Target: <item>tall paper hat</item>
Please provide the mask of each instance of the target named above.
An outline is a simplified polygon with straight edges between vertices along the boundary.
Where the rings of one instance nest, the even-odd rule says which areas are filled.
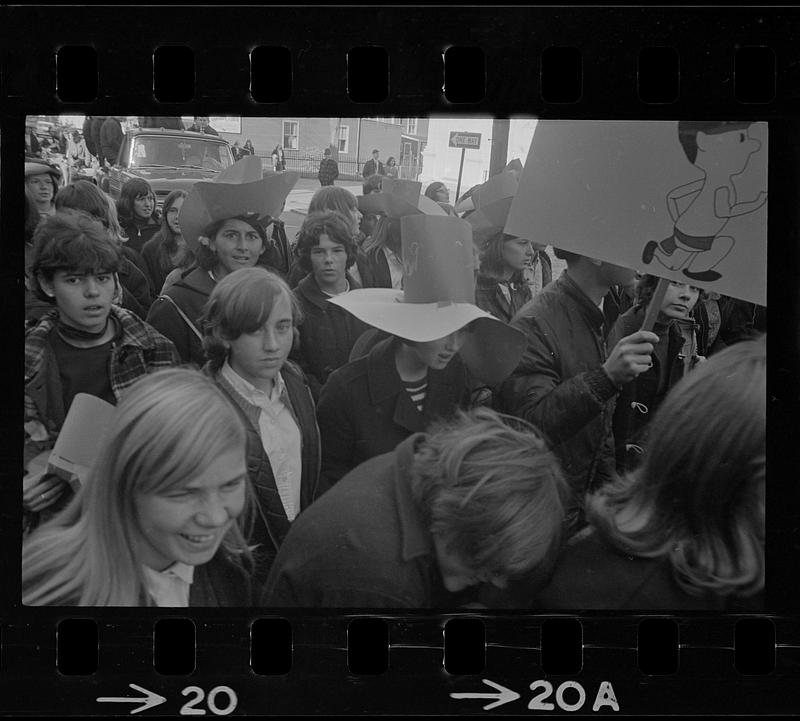
[[[513,199],[517,191],[519,183],[517,172],[505,171],[493,176],[474,190],[471,196],[471,200],[475,210],[467,215],[464,219],[472,226],[473,240],[478,248],[482,248],[491,237],[504,229],[510,210]]]
[[[421,194],[422,182],[384,177],[382,181],[382,188],[381,192],[358,196],[358,205],[361,213],[373,215],[382,214],[392,218],[399,218],[409,215],[421,214],[434,215],[446,215],[446,213],[436,202]]]
[[[279,216],[287,196],[301,176],[297,171],[286,171],[279,173],[263,173],[260,157],[248,155],[222,171],[210,181],[198,181],[192,188],[179,213],[179,219],[182,235],[191,249],[196,251],[199,243],[198,238],[209,225],[216,221],[239,216],[255,214],[259,219]]]
[[[404,216],[401,220],[402,250],[404,273],[402,291],[383,288],[358,289],[329,299],[367,324],[409,341],[424,342],[440,339],[471,324],[471,334],[459,352],[470,371],[478,380],[493,385],[505,379],[517,365],[525,347],[523,332],[504,323],[474,305],[475,289],[471,228],[467,222],[452,216],[431,216],[417,214]]]

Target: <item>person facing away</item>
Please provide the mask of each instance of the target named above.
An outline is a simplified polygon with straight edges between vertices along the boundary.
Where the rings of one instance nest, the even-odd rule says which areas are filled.
[[[348,362],[351,351],[356,341],[370,327],[338,306],[328,302],[328,299],[361,287],[348,272],[355,264],[357,248],[353,237],[351,219],[333,211],[322,211],[308,214],[298,234],[296,249],[298,264],[307,273],[297,286],[294,292],[303,310],[304,319],[299,328],[299,344],[292,356],[307,375],[314,397],[318,399],[320,390],[332,372]]]
[[[24,540],[22,556],[22,597],[24,605],[131,606],[185,607],[190,606],[251,606],[249,552],[236,521],[247,512],[244,426],[223,394],[198,372],[175,368],[146,376],[130,387],[117,407],[99,455],[70,505]]]
[[[265,578],[275,554],[295,517],[313,501],[317,493],[320,452],[320,444],[314,405],[309,386],[301,370],[288,360],[302,312],[286,283],[279,276],[260,267],[239,269],[227,275],[214,287],[203,313],[204,345],[209,361],[204,370],[232,402],[247,428],[247,473],[252,488],[255,511],[253,524],[247,533],[248,543],[254,547],[254,583],[257,587]]]
[[[102,155],[101,165],[104,159],[110,166],[116,163],[124,137],[124,133],[122,127],[122,123],[126,120],[126,116],[108,116],[103,120],[99,135],[100,147]]]
[[[570,523],[581,524],[581,500],[585,492],[612,479],[615,465],[613,435],[611,425],[615,399],[623,386],[650,367],[652,353],[659,336],[647,331],[639,331],[619,340],[610,351],[606,350],[606,322],[601,303],[612,286],[629,282],[635,271],[605,262],[559,250],[556,254],[566,260],[567,268],[559,278],[546,287],[518,313],[510,325],[525,333],[527,345],[519,365],[502,385],[499,395],[503,410],[528,421],[540,428],[553,444],[574,495],[570,513]]]
[[[765,570],[766,338],[736,343],[698,366],[671,390],[651,421],[650,441],[637,469],[587,497],[586,508],[591,525],[564,549],[549,585],[536,596],[536,609],[713,610],[741,612],[762,610]]]
[[[31,266],[33,293],[53,307],[25,336],[24,407],[25,446],[24,459],[27,476],[24,482],[23,499],[26,527],[31,528],[43,517],[64,505],[71,495],[68,484],[57,477],[38,470],[46,461],[77,393],[87,393],[113,404],[117,403],[126,389],[141,377],[153,371],[177,365],[180,361],[172,343],[132,313],[114,304],[119,292],[117,273],[120,263],[120,252],[99,222],[84,214],[58,212],[40,225],[35,234]]]
[[[539,432],[527,424],[506,419],[485,407],[439,422],[426,433],[414,433],[392,451],[363,462],[320,498],[294,522],[273,564],[260,605],[267,607],[329,608],[449,608],[463,603],[462,592],[480,593],[483,587],[493,587],[500,596],[521,576],[547,576],[560,546],[566,489],[557,461]],[[513,599],[501,605],[516,605]]]
[[[381,176],[385,175],[384,164],[379,160],[380,152],[378,149],[373,149],[372,154],[372,158],[366,162],[362,170],[362,176],[366,179],[373,175],[377,175]]]
[[[337,161],[331,157],[331,152],[330,148],[326,148],[323,152],[323,156],[318,173],[318,178],[321,186],[332,186],[339,175],[339,171]]]
[[[701,294],[700,288],[677,282],[669,282],[652,331],[660,338],[651,357],[652,366],[623,386],[618,397],[613,417],[613,430],[618,471],[631,470],[638,462],[647,442],[648,422],[671,388],[698,362],[705,360],[687,350],[682,325],[691,333],[694,326],[691,314]],[[658,283],[658,277],[645,275],[637,282],[634,306],[619,317],[607,341],[612,345],[618,340],[640,329]]]

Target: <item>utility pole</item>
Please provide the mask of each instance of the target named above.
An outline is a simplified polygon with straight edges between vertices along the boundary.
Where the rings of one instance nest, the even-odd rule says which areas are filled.
[[[501,172],[508,162],[508,147],[510,124],[510,119],[500,119],[494,118],[492,128],[492,137],[489,176],[493,176]]]

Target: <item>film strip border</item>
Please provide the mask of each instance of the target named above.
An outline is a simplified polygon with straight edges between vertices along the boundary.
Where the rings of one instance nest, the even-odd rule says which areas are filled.
[[[620,117],[620,113],[664,117],[780,112],[799,100],[796,39],[800,25],[797,9],[663,8],[500,8],[458,7],[318,8],[166,7],[159,10],[107,7],[4,7],[2,94],[17,110],[93,109],[134,102],[141,112],[157,106],[165,115],[181,104],[202,102],[206,113],[232,107],[268,114],[281,113],[289,104],[294,115],[311,116],[348,110],[350,115],[369,114],[400,105],[407,115],[425,115],[435,111],[508,114],[522,111],[546,117]]]
[[[104,8],[0,7],[0,79],[3,187],[11,186],[22,151],[5,138],[21,136],[25,114],[60,112],[104,113],[118,110],[180,116],[199,106],[206,114],[283,115],[426,115],[438,112],[572,118],[756,117],[770,122],[770,139],[787,151],[770,157],[771,205],[786,210],[770,218],[769,305],[787,308],[786,328],[796,328],[797,207],[800,12],[796,9],[664,8],[244,8],[238,7]],[[96,612],[54,613],[19,607],[19,572],[15,474],[7,473],[1,513],[3,599],[0,632],[0,713],[97,715],[148,711],[187,715],[314,713],[514,713],[573,712],[670,713],[790,713],[797,709],[800,643],[790,561],[798,539],[793,493],[777,488],[768,495],[768,599],[783,615],[753,617],[593,616],[569,617],[327,614],[285,619],[239,613],[139,614]],[[791,449],[795,407],[773,397],[770,409],[770,467],[780,473]],[[793,360],[770,368],[770,388],[797,389],[796,366],[791,335],[770,338],[770,352]],[[22,407],[13,379],[6,378],[5,425],[15,429]],[[13,196],[2,194],[3,236],[18,237]],[[2,301],[12,314],[21,302],[11,282]],[[5,459],[17,458],[16,435],[8,433],[2,449]]]
[[[709,618],[638,617],[594,617],[362,616],[291,619],[276,617],[241,620],[170,617],[118,621],[85,619],[75,614],[47,628],[32,623],[4,626],[0,672],[5,712],[28,715],[69,711],[78,714],[127,713],[150,702],[160,713],[194,715],[193,703],[210,715],[308,713],[479,713],[503,706],[503,713],[550,711],[639,714],[666,713],[792,714],[797,708],[797,677],[800,666],[800,628],[790,619],[741,617],[724,624]],[[54,688],[58,696],[32,692],[32,679],[39,689]]]

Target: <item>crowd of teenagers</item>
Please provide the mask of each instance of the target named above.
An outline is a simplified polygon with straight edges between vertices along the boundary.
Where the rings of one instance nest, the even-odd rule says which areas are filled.
[[[263,171],[260,158],[247,154],[212,180],[169,194],[160,209],[146,180],[128,181],[116,202],[85,179],[64,186],[48,164],[26,161],[26,307],[22,599],[27,605],[432,608],[759,610],[764,604],[766,370],[765,309],[686,284],[669,284],[652,330],[641,329],[659,279],[503,232],[522,166],[517,161],[451,203],[447,190],[377,172],[366,174],[362,196],[330,184],[316,190],[296,238],[288,239],[280,215],[299,174],[279,168]],[[67,480],[47,462],[77,394],[90,394],[115,406],[92,465],[78,479]],[[567,265],[555,278],[550,252]]]

